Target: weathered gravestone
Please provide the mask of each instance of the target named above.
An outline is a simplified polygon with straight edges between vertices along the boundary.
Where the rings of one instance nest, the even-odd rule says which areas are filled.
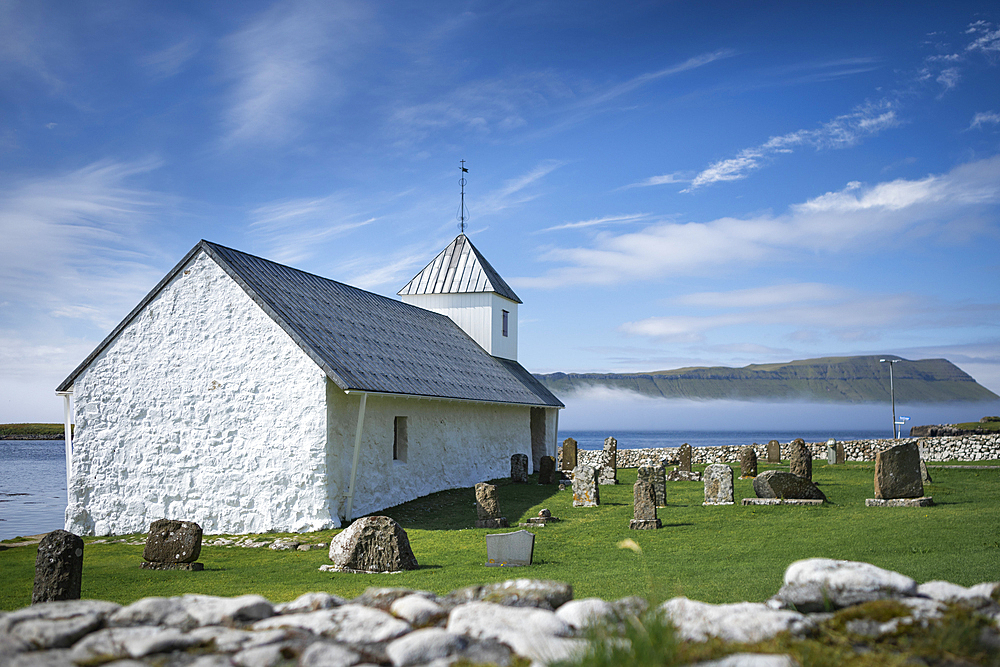
[[[923,496],[923,486],[920,470],[920,459],[918,446],[914,441],[893,446],[876,454],[874,486],[876,499],[918,498]]]
[[[560,469],[564,471],[571,471],[577,466],[577,442],[572,438],[568,438],[563,441],[562,449],[561,464]]]
[[[617,476],[617,440],[613,437],[608,437],[604,442],[603,450],[600,456],[598,483],[602,485],[613,485],[618,483]]]
[[[633,487],[634,499],[634,517],[629,524],[629,529],[649,530],[661,528],[661,522],[656,515],[656,502],[655,491],[652,484],[642,479],[638,479]]]
[[[731,467],[725,464],[711,464],[703,471],[705,500],[703,505],[727,505],[734,504],[733,472]]]
[[[597,483],[597,471],[594,467],[583,464],[579,464],[573,471],[573,480],[572,484],[573,494],[573,507],[595,507],[599,505],[599,487]]]
[[[780,445],[779,441],[771,439],[767,445],[767,454],[766,459],[768,463],[780,463],[781,458]]]
[[[756,452],[752,446],[743,446],[739,452],[739,459],[741,470],[741,478],[752,478],[757,476],[757,457]]]
[[[801,438],[793,440],[790,446],[790,472],[811,481],[812,473],[812,456],[809,449]]]
[[[837,465],[846,463],[846,458],[844,444],[843,442],[836,442],[836,461]]]
[[[921,479],[923,483],[932,483],[932,480],[928,470],[926,464],[922,458],[920,462],[920,467]]]
[[[679,449],[679,458],[680,462],[678,468],[679,471],[690,472],[692,463],[692,452],[691,447],[688,443],[684,443]]]
[[[163,570],[174,569],[197,571],[203,570],[203,564],[195,562],[200,554],[202,539],[202,529],[198,523],[168,519],[161,519],[151,523],[145,544],[143,554],[144,562],[140,564],[143,569]]]
[[[540,458],[538,483],[546,485],[556,483],[556,467],[554,457],[548,456],[544,456]]]
[[[39,544],[36,560],[35,575],[32,596],[32,604],[63,600],[80,600],[82,577],[84,543],[81,538],[67,531],[59,529],[46,535]]]
[[[837,464],[837,453],[836,442],[833,438],[827,441],[827,461],[829,465],[833,465]]]
[[[758,498],[803,499],[827,501],[824,493],[809,480],[785,471],[766,471],[754,479],[753,488]]]
[[[520,530],[512,533],[496,534],[490,534],[486,535],[487,553],[487,567],[514,567],[531,565],[533,556],[533,550],[535,535],[525,530]]]
[[[333,562],[333,570],[353,572],[396,572],[406,570],[414,570],[419,567],[409,543],[407,534],[397,522],[386,516],[370,516],[357,519],[330,540],[329,557]]]
[[[665,506],[666,474],[666,468],[665,463],[661,460],[645,459],[641,462],[637,472],[637,479],[643,480],[651,484],[654,490],[656,506]]]
[[[526,454],[518,453],[511,456],[511,481],[517,483],[527,483],[528,479],[528,458]]]
[[[499,505],[497,486],[485,483],[478,483],[475,487],[477,518],[475,528],[491,528],[510,527],[506,517],[502,516]]]

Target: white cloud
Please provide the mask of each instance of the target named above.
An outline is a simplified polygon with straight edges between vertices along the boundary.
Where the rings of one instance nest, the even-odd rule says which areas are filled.
[[[947,90],[954,88],[957,84],[960,77],[959,68],[948,68],[941,71],[936,80],[939,83]]]
[[[777,155],[793,152],[796,147],[810,146],[820,149],[838,149],[855,145],[866,137],[875,135],[886,129],[897,126],[899,122],[892,101],[886,100],[877,103],[866,103],[855,108],[851,113],[836,117],[813,130],[800,130],[771,138],[759,146],[742,150],[736,157],[718,161],[696,175],[688,188],[682,191],[688,192],[713,183],[744,179],[753,171],[762,167]]]
[[[648,214],[641,213],[637,214],[609,216],[582,221],[562,224],[540,230],[540,232],[557,231],[557,230],[585,228],[610,224],[620,224],[637,221],[648,218]]]
[[[167,78],[178,74],[187,62],[193,58],[201,48],[194,38],[186,38],[158,51],[148,54],[138,60],[157,78]]]
[[[692,179],[684,177],[679,171],[674,173],[654,176],[642,181],[624,186],[622,189],[637,187],[647,187],[667,184],[686,183],[690,183]]]
[[[540,259],[564,265],[538,277],[513,279],[512,285],[547,288],[571,284],[616,284],[675,275],[716,271],[729,265],[752,266],[767,261],[796,261],[811,253],[867,252],[910,235],[942,233],[975,206],[1000,203],[1000,156],[955,167],[950,173],[913,180],[900,179],[865,187],[853,182],[840,191],[828,193],[792,207],[782,215],[765,214],[745,219],[726,217],[707,222],[657,223],[639,231],[616,235],[605,233],[598,235],[590,247],[558,248],[545,251]]]
[[[673,302],[682,305],[719,308],[772,306],[804,302],[827,301],[845,296],[845,292],[842,288],[818,283],[800,283],[753,288],[724,292],[706,292],[689,294],[675,298]]]
[[[332,195],[327,197],[284,200],[263,205],[250,211],[250,234],[265,244],[268,250],[268,257],[275,261],[295,265],[323,251],[323,244],[352,230],[371,224],[377,220],[348,202],[347,196]]]
[[[544,160],[528,172],[504,182],[503,186],[485,195],[474,213],[483,214],[495,213],[507,208],[530,201],[538,197],[540,193],[530,189],[549,174],[566,163],[555,160]]]
[[[301,133],[303,117],[327,106],[344,95],[346,72],[356,61],[363,42],[373,34],[375,28],[368,24],[365,5],[346,2],[326,3],[315,0],[290,0],[274,5],[249,26],[225,40],[227,73],[234,81],[229,105],[224,115],[227,128],[226,143],[258,142],[279,143]]]
[[[978,35],[973,41],[966,46],[966,51],[977,51],[992,55],[996,53],[1000,53],[1000,29],[995,28],[993,24],[983,21],[977,21],[969,26],[966,33]]]
[[[1000,113],[991,111],[987,112],[979,112],[975,114],[970,124],[969,129],[977,128],[981,129],[988,124],[1000,124]]]

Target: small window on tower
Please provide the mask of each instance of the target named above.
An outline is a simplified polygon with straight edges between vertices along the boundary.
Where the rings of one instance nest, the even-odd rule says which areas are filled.
[[[509,312],[503,309],[502,314],[502,337],[508,337],[508,328]]]
[[[407,460],[407,416],[397,416],[394,419],[393,458],[393,460],[397,460],[403,462]]]

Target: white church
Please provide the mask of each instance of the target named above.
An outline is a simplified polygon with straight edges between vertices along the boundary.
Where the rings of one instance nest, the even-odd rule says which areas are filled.
[[[341,523],[430,493],[509,475],[512,454],[527,454],[537,470],[541,456],[555,456],[558,412],[564,405],[517,362],[517,316],[520,299],[462,233],[400,291],[401,302],[205,241],[199,242],[56,390],[66,399],[67,424],[75,420],[75,436],[67,445],[68,502],[65,529],[84,536],[144,532],[156,518],[196,520],[207,533],[298,532],[340,527]]]

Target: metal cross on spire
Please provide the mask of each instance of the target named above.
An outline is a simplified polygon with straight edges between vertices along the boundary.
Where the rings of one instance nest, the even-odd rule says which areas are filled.
[[[464,167],[465,161],[463,158],[460,165],[461,175],[460,181],[461,191],[461,200],[459,213],[460,227],[461,234],[464,234],[466,221],[469,217],[467,208],[464,203],[464,188],[467,182],[465,178],[465,174],[468,173],[468,169]]]

